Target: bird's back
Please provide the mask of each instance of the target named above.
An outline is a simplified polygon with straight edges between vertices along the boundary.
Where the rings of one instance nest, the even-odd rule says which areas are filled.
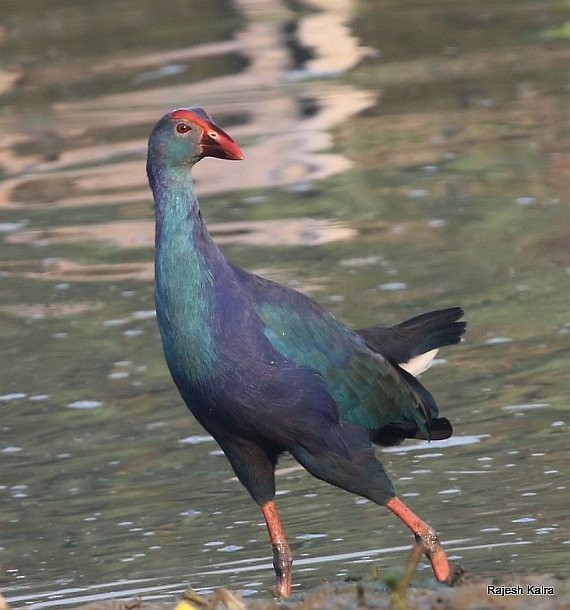
[[[429,421],[437,415],[437,407],[431,396],[413,377],[387,361],[378,353],[370,349],[362,337],[350,329],[303,294],[232,266],[235,276],[234,290],[241,295],[242,303],[241,311],[246,312],[247,336],[236,337],[242,361],[257,365],[249,372],[252,388],[257,382],[256,375],[259,369],[272,373],[285,372],[284,379],[278,373],[273,379],[277,384],[276,393],[283,393],[284,398],[294,390],[304,409],[318,411],[320,407],[309,394],[317,389],[323,394],[328,408],[334,404],[334,416],[339,422],[356,424],[371,430],[378,430],[390,424],[401,424],[420,431],[429,438]]]

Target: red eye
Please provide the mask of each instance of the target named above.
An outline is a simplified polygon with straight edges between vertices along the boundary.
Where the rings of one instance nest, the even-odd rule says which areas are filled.
[[[179,122],[176,126],[177,133],[184,134],[190,131],[190,126],[185,123]]]

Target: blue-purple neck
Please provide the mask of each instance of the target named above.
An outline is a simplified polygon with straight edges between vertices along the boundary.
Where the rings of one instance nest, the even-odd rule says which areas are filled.
[[[155,293],[157,314],[167,362],[175,380],[189,374],[197,381],[209,376],[213,371],[216,354],[211,328],[213,312],[215,278],[227,264],[222,254],[212,239],[201,216],[198,203],[194,195],[192,179],[188,168],[162,169],[155,171],[153,167],[149,172],[149,180],[154,196],[156,207]]]
[[[155,203],[156,227],[156,246],[158,251],[165,243],[171,253],[182,257],[187,256],[191,258],[196,254],[200,255],[209,265],[215,266],[225,263],[225,259],[210,235],[201,214],[198,201],[195,196],[193,182],[189,168],[157,168],[151,167],[148,172],[150,185],[153,192]]]

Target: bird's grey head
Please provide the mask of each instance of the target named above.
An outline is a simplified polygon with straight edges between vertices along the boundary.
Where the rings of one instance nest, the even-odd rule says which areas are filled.
[[[232,160],[240,160],[244,158],[239,146],[227,133],[217,126],[205,110],[201,107],[178,108],[163,116],[155,125],[149,139],[148,156],[148,164],[149,170],[158,166],[172,168],[185,166],[190,167],[204,157],[209,156]]]

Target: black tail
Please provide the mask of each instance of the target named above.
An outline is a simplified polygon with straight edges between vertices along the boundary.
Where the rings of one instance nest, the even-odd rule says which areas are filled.
[[[466,321],[457,321],[464,315],[461,307],[452,307],[423,314],[389,328],[377,327],[365,329],[359,329],[355,331],[362,336],[370,348],[379,353],[392,363],[403,364],[420,355],[443,346],[459,343],[466,330]]]
[[[383,446],[391,446],[400,444],[404,439],[409,438],[428,440],[442,440],[448,438],[452,435],[453,431],[450,421],[446,418],[433,418],[430,423],[430,438],[426,439],[418,430],[408,430],[395,425],[386,426],[374,432],[372,440],[376,444]]]
[[[374,430],[372,436],[372,441],[376,444],[384,446],[397,445],[407,438],[412,438],[428,440],[442,440],[451,436],[454,430],[448,418],[439,417],[438,406],[430,392],[410,373],[395,365],[403,379],[420,400],[422,407],[421,418],[424,422],[427,429],[427,435],[421,431],[415,417]]]

